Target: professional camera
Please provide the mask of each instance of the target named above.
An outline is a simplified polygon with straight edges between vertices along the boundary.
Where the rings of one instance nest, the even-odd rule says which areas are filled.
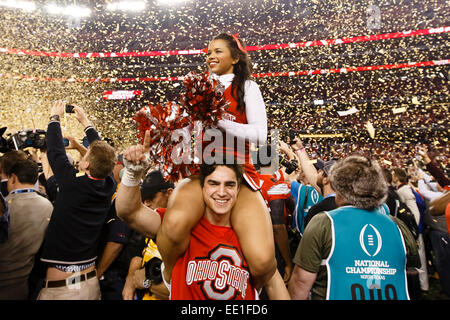
[[[295,171],[298,167],[298,165],[296,161],[294,160],[288,161],[290,160],[284,159],[281,155],[279,158],[279,163],[287,169],[285,170],[286,174],[290,174]]]
[[[162,262],[159,258],[154,256],[153,258],[152,258],[144,264],[145,272],[145,279],[143,284],[145,289],[137,289],[136,291],[136,295],[139,300],[142,300],[147,292],[148,292],[148,286],[145,286],[146,282],[148,284],[150,283],[155,285],[160,283],[163,281],[162,277],[161,266]],[[150,280],[149,282],[147,281]]]
[[[146,275],[149,279],[153,281],[153,283],[158,284],[162,282],[162,277],[161,266],[162,260],[156,257],[154,257],[145,263]]]
[[[11,150],[20,150],[24,149],[28,147],[32,147],[38,149],[44,149],[46,146],[46,131],[39,129],[26,129],[16,133],[10,137],[7,141],[7,147]]]

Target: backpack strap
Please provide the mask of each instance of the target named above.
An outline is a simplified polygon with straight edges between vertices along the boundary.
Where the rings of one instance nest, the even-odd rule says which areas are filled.
[[[395,207],[395,212],[394,216],[397,217],[398,211],[400,205],[400,201],[401,200],[397,199],[395,201],[396,206]]]
[[[296,205],[294,210],[295,214],[298,214],[298,206],[300,202],[300,194],[302,185],[301,183],[298,190],[297,199]]]
[[[307,203],[309,190],[307,186],[305,186],[306,190],[304,201],[303,206],[303,211],[305,211]]]

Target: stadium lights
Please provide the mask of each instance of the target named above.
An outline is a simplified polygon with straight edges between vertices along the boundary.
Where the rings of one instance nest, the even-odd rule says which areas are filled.
[[[146,5],[145,1],[117,1],[119,2],[114,2],[110,3],[107,5],[107,9],[111,11],[139,11],[144,10]]]
[[[157,0],[159,4],[166,5],[174,5],[182,2],[186,2],[186,0]]]
[[[5,7],[11,8],[22,9],[30,12],[35,10],[36,8],[36,6],[34,2],[26,1],[7,0],[5,1],[0,1],[0,6]]]
[[[91,10],[89,8],[72,5],[65,7],[61,7],[54,4],[48,4],[46,7],[47,12],[51,14],[57,14],[70,16],[75,17],[85,17],[90,15],[91,14]]]

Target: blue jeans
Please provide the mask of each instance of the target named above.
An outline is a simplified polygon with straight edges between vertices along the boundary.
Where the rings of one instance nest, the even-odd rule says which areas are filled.
[[[432,246],[435,256],[435,262],[437,271],[439,275],[440,281],[441,286],[444,293],[450,296],[450,238],[449,234],[441,231],[436,230],[432,230],[429,235]]]

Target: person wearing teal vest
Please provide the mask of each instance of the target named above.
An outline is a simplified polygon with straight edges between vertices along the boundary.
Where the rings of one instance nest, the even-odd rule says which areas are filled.
[[[362,300],[409,300],[406,278],[406,267],[421,265],[416,244],[412,235],[403,222],[389,215],[387,206],[382,206],[387,196],[387,188],[382,171],[377,162],[358,155],[353,155],[339,161],[332,167],[329,175],[332,187],[336,192],[336,202],[338,209],[317,214],[308,224],[294,258],[295,267],[289,285],[289,292],[292,299]]]

